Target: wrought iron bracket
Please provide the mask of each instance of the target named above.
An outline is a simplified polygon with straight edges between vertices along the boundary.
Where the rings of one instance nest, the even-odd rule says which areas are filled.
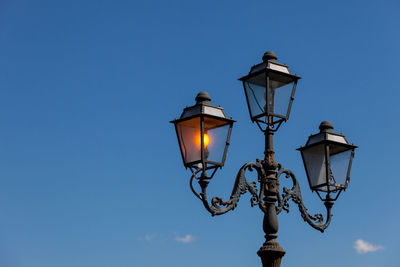
[[[207,189],[210,179],[205,176],[203,171],[202,176],[197,177],[198,172],[194,172],[190,180],[190,186],[193,192],[202,202],[206,209],[210,212],[212,216],[217,215],[221,215],[231,210],[235,209],[239,201],[241,195],[249,192],[252,196],[250,200],[252,206],[256,206],[259,202],[259,198],[258,193],[257,186],[256,182],[247,182],[245,175],[246,170],[252,171],[255,170],[257,171],[259,177],[260,177],[262,170],[261,164],[259,162],[255,163],[250,162],[245,164],[239,169],[229,201],[224,202],[220,197],[213,197],[211,200],[211,206],[207,199]],[[194,189],[193,184],[193,179],[197,178],[201,188],[201,192],[197,193]]]
[[[283,189],[282,197],[278,195],[278,204],[276,207],[276,211],[278,215],[282,210],[289,212],[289,201],[291,198],[293,202],[297,204],[301,215],[304,221],[317,230],[323,232],[329,225],[331,221],[332,216],[331,209],[334,203],[332,200],[328,199],[324,202],[327,212],[325,224],[323,221],[323,214],[318,214],[312,215],[308,213],[308,210],[305,206],[303,202],[300,187],[297,179],[295,175],[291,170],[285,169],[278,163],[278,170],[276,175],[278,179],[284,174],[286,178],[290,177],[293,183],[293,186],[290,190],[285,187]]]
[[[279,180],[283,174],[287,178],[291,178],[293,185],[291,189],[284,187],[282,195],[277,194],[277,204],[275,208],[278,215],[283,209],[288,213],[290,207],[289,202],[290,198],[296,204],[304,221],[317,230],[323,232],[329,226],[332,216],[331,209],[334,202],[328,198],[324,203],[327,213],[325,222],[322,214],[318,214],[312,215],[308,213],[308,209],[304,205],[300,188],[299,183],[294,173],[290,170],[283,168],[279,163],[276,175],[276,179],[269,181],[266,177],[264,165],[265,161],[257,159],[256,163],[250,162],[243,165],[239,170],[237,174],[231,195],[228,201],[224,201],[219,197],[212,197],[210,204],[207,198],[207,188],[211,178],[208,178],[203,171],[200,177],[197,176],[201,170],[194,171],[190,181],[190,187],[196,197],[200,199],[206,209],[212,216],[225,214],[229,211],[234,210],[237,206],[241,195],[248,192],[252,195],[250,201],[252,207],[256,205],[266,214],[267,210],[264,198],[264,183],[269,187],[276,187],[279,191]],[[257,170],[258,182],[261,183],[260,193],[258,194],[257,183],[247,181],[245,174],[247,170],[252,171]],[[193,179],[197,179],[202,191],[198,194],[193,186]]]

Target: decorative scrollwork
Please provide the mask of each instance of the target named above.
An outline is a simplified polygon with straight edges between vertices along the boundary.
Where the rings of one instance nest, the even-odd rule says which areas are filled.
[[[240,197],[248,191],[251,195],[251,206],[259,205],[260,208],[266,215],[268,211],[262,200],[264,196],[264,186],[270,187],[274,185],[267,185],[268,181],[264,181],[266,176],[263,166],[263,162],[259,160],[255,163],[247,163],[242,166],[237,174],[234,186],[229,201],[224,201],[218,197],[213,197],[210,205],[207,199],[207,188],[210,181],[203,173],[201,177],[196,177],[200,170],[194,171],[190,181],[190,187],[196,197],[200,199],[205,207],[211,214],[212,216],[225,214],[227,212],[235,209],[238,204]],[[276,175],[277,179],[272,182],[278,183],[279,178],[284,174],[286,178],[291,178],[293,185],[291,189],[284,187],[282,195],[277,194],[277,199],[276,214],[279,214],[283,209],[288,213],[290,208],[289,201],[290,199],[297,204],[302,217],[310,226],[322,232],[329,226],[332,217],[331,210],[334,201],[325,200],[324,204],[327,210],[327,217],[325,222],[322,214],[310,215],[303,202],[299,184],[297,179],[293,172],[287,169],[282,168],[281,164],[278,164],[278,169]],[[249,182],[246,180],[245,173],[247,170],[251,171],[256,170],[258,175],[258,180],[263,184],[260,189],[259,195],[256,182]],[[201,187],[201,193],[197,193],[194,189],[193,184],[193,179],[197,179]],[[279,185],[277,187],[279,190]]]
[[[302,217],[309,225],[318,230],[322,232],[329,226],[332,217],[331,210],[333,205],[333,201],[325,201],[324,204],[327,210],[327,218],[325,223],[323,223],[323,215],[321,214],[309,215],[308,211],[303,202],[299,184],[297,179],[293,172],[287,169],[281,168],[283,167],[278,163],[278,171],[276,175],[278,180],[283,173],[286,178],[291,178],[293,183],[293,187],[291,189],[283,188],[282,199],[278,194],[278,204],[276,208],[277,215],[283,210],[289,212],[289,203],[290,197],[293,202],[297,204]]]
[[[201,187],[202,191],[199,195],[192,189],[197,197],[202,200],[205,207],[212,215],[221,215],[231,210],[234,210],[238,203],[241,195],[249,191],[252,196],[250,200],[252,206],[258,205],[259,199],[256,182],[247,182],[245,175],[246,170],[253,171],[254,168],[257,172],[259,176],[262,170],[262,166],[258,163],[247,163],[242,166],[237,174],[234,186],[229,200],[225,202],[219,197],[213,197],[211,200],[211,205],[209,205],[207,198],[207,192],[206,192],[209,181],[209,179],[203,178],[199,179],[199,183]],[[191,188],[193,188],[192,185],[193,175],[191,181]],[[227,207],[221,207],[221,205],[225,206]]]

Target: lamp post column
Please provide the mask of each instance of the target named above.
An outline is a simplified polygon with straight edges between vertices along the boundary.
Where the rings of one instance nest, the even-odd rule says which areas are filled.
[[[277,243],[278,222],[275,205],[278,198],[279,190],[279,182],[276,176],[277,163],[274,158],[273,139],[273,132],[270,126],[268,126],[265,132],[265,158],[262,162],[262,164],[264,171],[263,177],[260,177],[261,183],[261,188],[264,198],[264,206],[265,212],[263,222],[263,229],[265,233],[265,241],[263,245],[257,253],[260,257],[263,265],[263,267],[280,267],[282,257],[284,256],[285,252],[281,246]]]

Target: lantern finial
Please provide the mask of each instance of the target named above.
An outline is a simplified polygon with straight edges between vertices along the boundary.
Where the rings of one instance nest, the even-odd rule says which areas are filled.
[[[276,61],[277,59],[277,58],[276,54],[272,51],[268,51],[265,53],[264,54],[262,58],[263,62],[272,61]]]
[[[319,127],[321,133],[322,132],[333,132],[334,127],[333,126],[329,121],[322,121]]]
[[[203,91],[198,93],[195,99],[197,104],[204,103],[209,103],[211,100],[211,98],[207,92]]]

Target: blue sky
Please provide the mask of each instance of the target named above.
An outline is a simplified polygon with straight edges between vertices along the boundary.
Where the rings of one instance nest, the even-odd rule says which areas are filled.
[[[174,130],[169,121],[179,116],[185,106],[194,104],[194,98],[199,91],[209,91],[214,104],[223,106],[227,114],[238,121],[234,126],[225,167],[219,171],[210,187],[210,194],[228,198],[238,168],[246,162],[263,157],[263,136],[250,121],[241,85],[237,78],[247,74],[252,65],[260,62],[264,51],[274,50],[281,62],[289,65],[292,71],[303,77],[298,86],[290,120],[281,127],[275,139],[276,159],[286,167],[294,171],[300,180],[304,200],[311,213],[322,212],[322,202],[308,188],[300,155],[295,149],[305,143],[309,135],[317,132],[320,121],[328,120],[352,142],[359,146],[353,165],[350,186],[333,207],[333,222],[323,235],[303,222],[296,207],[292,203],[290,214],[280,214],[279,242],[286,251],[282,266],[381,266],[400,267],[398,190],[400,183],[397,172],[399,144],[399,89],[400,5],[398,1],[265,1],[43,1],[1,0],[0,8],[0,266],[5,267],[111,267],[261,266],[256,252],[263,242],[261,210],[250,207],[249,196],[243,196],[236,210],[223,216],[211,217],[189,190],[189,174],[182,165]],[[360,253],[354,248],[356,244],[368,252]]]

